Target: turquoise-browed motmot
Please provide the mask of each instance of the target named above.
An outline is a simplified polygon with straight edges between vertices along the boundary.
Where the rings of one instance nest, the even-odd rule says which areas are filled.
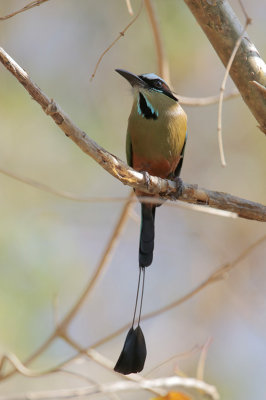
[[[136,75],[121,69],[115,70],[132,85],[134,100],[128,123],[126,145],[127,163],[136,170],[163,178],[174,179],[179,176],[182,165],[187,133],[187,117],[174,94],[164,80],[152,73],[140,75]],[[146,345],[142,331],[139,325],[141,312],[144,287],[145,268],[152,264],[154,244],[154,232],[155,210],[158,205],[153,202],[149,203],[148,200],[151,195],[135,190],[137,196],[147,196],[147,201],[141,203],[141,226],[139,248],[139,282],[132,326],[127,335],[123,349],[114,369],[118,372],[125,374],[140,372],[143,368],[146,356]],[[134,325],[140,285],[141,272],[143,277],[139,316],[137,326],[134,330]]]

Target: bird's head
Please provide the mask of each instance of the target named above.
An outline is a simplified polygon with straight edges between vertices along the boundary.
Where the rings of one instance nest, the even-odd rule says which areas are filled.
[[[147,91],[162,94],[170,98],[175,101],[179,101],[174,95],[165,81],[154,73],[149,73],[140,75],[136,75],[132,73],[122,69],[116,69],[116,71],[126,79],[131,85],[134,89]]]
[[[153,73],[137,75],[121,69],[116,69],[116,71],[126,79],[132,85],[134,96],[134,101],[132,111],[132,113],[138,117],[142,117],[149,120],[157,120],[161,114],[162,115],[174,107],[178,107],[178,99],[174,95],[165,81]]]

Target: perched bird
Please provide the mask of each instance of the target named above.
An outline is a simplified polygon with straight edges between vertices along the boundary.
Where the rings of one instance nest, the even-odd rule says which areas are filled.
[[[182,165],[187,135],[187,117],[174,94],[164,80],[152,73],[137,75],[121,69],[115,69],[132,85],[134,100],[128,123],[126,145],[127,161],[129,165],[138,171],[163,178],[174,179],[179,176]],[[153,259],[155,210],[160,205],[153,202],[149,203],[148,200],[151,195],[135,190],[137,196],[147,196],[147,202],[141,202],[141,224],[139,248],[139,280],[133,320],[132,325],[127,335],[123,349],[114,369],[118,372],[125,374],[140,372],[143,368],[146,356],[146,346],[144,336],[139,325],[141,313],[144,288],[145,268],[151,265]],[[142,287],[139,315],[136,330],[134,326],[141,281]]]

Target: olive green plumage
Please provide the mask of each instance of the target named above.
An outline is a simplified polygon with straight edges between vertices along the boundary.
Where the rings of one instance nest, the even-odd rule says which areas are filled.
[[[152,174],[165,178],[169,176],[175,177],[175,169],[178,163],[186,140],[187,122],[187,117],[181,106],[175,101],[162,93],[141,88],[139,89],[134,89],[134,100],[131,112],[129,117],[126,144],[127,161],[129,165],[138,170],[146,171]],[[143,94],[149,103],[158,114],[157,120],[147,119],[141,115],[138,111],[139,91]]]

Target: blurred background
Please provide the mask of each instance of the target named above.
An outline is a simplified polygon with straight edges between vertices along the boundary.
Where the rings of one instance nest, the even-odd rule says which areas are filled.
[[[131,19],[124,0],[52,1],[0,23],[1,46],[24,68],[43,91],[57,102],[81,129],[110,152],[125,160],[125,135],[132,101],[129,85],[113,69],[123,68],[136,73],[157,72],[154,40],[145,8],[136,22],[104,58],[92,83],[88,82],[99,56]],[[39,190],[0,174],[0,353],[13,352],[23,361],[54,331],[54,304],[56,298],[59,321],[75,302],[95,270],[124,203],[86,203],[70,201]],[[212,342],[208,350],[204,379],[216,385],[222,397],[245,400],[265,398],[266,348],[265,247],[262,243],[232,270],[227,280],[210,286],[182,305],[162,315],[142,323],[147,343],[148,353],[144,374],[174,355],[188,351],[196,345],[202,345],[211,337]],[[70,141],[6,69],[0,65],[0,167],[54,187],[80,195],[110,197],[128,195],[130,189],[114,179]],[[186,294],[220,266],[234,259],[245,249],[266,233],[262,223],[240,219],[232,219],[165,205],[157,211],[154,262],[147,272],[143,313],[155,310]],[[209,189],[223,191],[261,203],[265,202],[265,138],[246,105],[238,98],[224,103],[223,132],[227,168],[221,168],[217,140],[217,105],[205,107],[184,107],[188,115],[189,133],[182,173],[185,182],[198,184]],[[70,326],[69,333],[81,346],[88,346],[129,322],[132,316],[138,273],[139,205],[134,205],[134,218],[129,218],[110,263]],[[224,68],[185,4],[180,0],[153,1],[157,12],[174,90],[182,96],[201,97],[218,94],[224,72]],[[16,375],[0,384],[0,394],[29,391],[83,386],[86,382],[61,374],[32,379]],[[247,31],[262,57],[266,59],[266,4],[263,0],[244,1],[248,13],[253,22]],[[152,372],[149,377],[170,376],[179,368],[188,376],[195,376],[199,356],[197,352],[182,359],[174,359]],[[58,339],[31,367],[42,369],[48,368],[74,355],[74,351]],[[118,378],[110,372],[82,358],[67,368],[81,372],[102,384]],[[97,349],[104,355],[116,363],[126,332]],[[0,4],[1,17],[27,4],[20,0],[9,0]],[[153,396],[146,392],[121,394],[124,399],[147,399]],[[230,2],[243,23],[244,17],[236,0]],[[132,0],[134,12],[138,11],[140,2]],[[227,93],[235,86],[228,80]]]

